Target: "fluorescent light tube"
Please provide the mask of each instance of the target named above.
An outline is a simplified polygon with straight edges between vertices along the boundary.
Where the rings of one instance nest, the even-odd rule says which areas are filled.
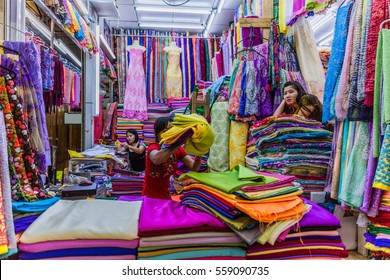
[[[144,5],[138,5],[134,7],[137,11],[141,11],[162,12],[168,12],[179,13],[200,14],[210,14],[211,10],[210,8],[190,7],[174,7],[164,6]]]
[[[140,22],[139,25],[141,27],[146,27],[165,28],[171,28],[190,29],[202,29],[204,28],[202,25],[198,24],[179,23],[166,22]]]
[[[216,12],[214,10],[210,15],[208,20],[207,23],[206,27],[203,33],[203,36],[206,37],[208,36],[209,32],[210,29],[215,17]]]
[[[89,12],[87,8],[83,2],[82,0],[72,0],[71,2],[74,4],[79,13],[83,16],[84,16],[89,14]]]
[[[225,1],[226,0],[220,0],[217,8],[217,12],[220,13],[222,11]]]

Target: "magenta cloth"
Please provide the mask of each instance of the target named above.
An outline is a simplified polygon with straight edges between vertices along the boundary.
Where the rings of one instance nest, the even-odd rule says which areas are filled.
[[[324,208],[309,200],[303,197],[302,198],[306,204],[310,204],[312,207],[309,212],[304,215],[303,217],[293,229],[297,230],[307,227],[337,227],[337,228],[341,227],[340,220],[336,217],[330,212]]]
[[[105,247],[110,247],[129,248],[133,249],[138,247],[139,239],[132,240],[104,239],[78,239],[76,240],[70,240],[52,241],[42,242],[27,244],[19,243],[18,247],[20,251],[29,252],[33,253],[54,250],[76,248],[82,248]]]
[[[186,260],[246,260],[246,258],[244,257],[233,257],[225,256],[227,257],[223,256],[217,256],[213,257],[207,257],[193,258],[183,259]]]
[[[289,228],[287,229],[283,232],[281,233],[277,239],[277,242],[282,242],[284,239],[285,241],[285,239],[289,233],[291,229],[292,228]]]
[[[242,32],[242,41],[244,48],[248,48],[256,46],[262,44],[263,40],[261,29],[257,27],[243,27],[245,28],[241,28]],[[244,17],[247,18],[259,18],[256,16],[247,16],[249,17]]]
[[[267,189],[272,189],[272,187],[280,187],[285,186],[291,183],[295,180],[295,176],[291,176],[279,174],[270,173],[264,172],[260,172],[256,171],[256,173],[257,173],[264,176],[273,177],[279,180],[277,181],[269,184],[265,184],[257,186],[245,186],[240,189],[241,191],[248,192],[255,192]]]
[[[177,229],[190,229],[200,227],[208,227],[227,228],[227,226],[221,221],[215,217],[207,213],[190,208],[175,201],[149,198],[145,198],[142,205],[141,209],[139,225],[139,236],[146,236],[142,233],[152,231],[169,231],[176,232]]]
[[[63,257],[53,258],[43,259],[39,259],[42,260],[136,260],[136,256],[134,255],[115,255],[111,256],[83,256]]]
[[[242,238],[236,237],[205,237],[203,238],[194,238],[176,239],[172,240],[152,241],[145,241],[141,239],[140,242],[140,247],[162,246],[181,245],[191,245],[196,244],[200,245],[205,244],[211,244],[230,243],[234,243],[243,242]]]

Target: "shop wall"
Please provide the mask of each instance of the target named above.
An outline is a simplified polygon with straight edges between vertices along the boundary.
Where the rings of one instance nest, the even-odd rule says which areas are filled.
[[[6,14],[5,7],[5,0],[0,0],[0,23],[6,23],[5,12]],[[0,40],[5,40],[5,25],[1,24],[0,25]]]

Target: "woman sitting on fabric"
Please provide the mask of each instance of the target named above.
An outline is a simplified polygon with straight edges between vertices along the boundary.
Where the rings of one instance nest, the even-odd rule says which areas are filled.
[[[129,152],[129,160],[130,166],[133,171],[141,172],[145,170],[145,159],[146,147],[144,143],[143,142],[139,142],[139,137],[137,131],[134,129],[128,129],[126,132],[126,143],[121,143],[122,151],[125,152],[125,151]]]
[[[284,99],[274,113],[273,116],[277,116],[283,114],[296,114],[303,117],[316,120],[320,122],[322,121],[322,105],[318,98],[314,95],[306,93],[302,86],[299,82],[291,81],[287,81],[283,87]]]

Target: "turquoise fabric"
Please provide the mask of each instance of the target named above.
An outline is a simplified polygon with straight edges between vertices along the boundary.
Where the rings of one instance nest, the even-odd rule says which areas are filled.
[[[57,197],[53,197],[48,199],[35,201],[36,202],[12,202],[12,208],[15,212],[15,210],[23,212],[43,212],[56,203],[61,198]]]
[[[200,173],[191,171],[185,174],[182,174],[179,178],[180,181],[184,180],[188,178],[192,178],[198,181],[222,191],[228,193],[232,193],[239,190],[244,186],[257,185],[266,184],[278,181],[279,180],[273,177],[264,176],[260,175],[252,170],[241,165],[237,165],[237,166],[230,170],[225,172],[211,173]]]

